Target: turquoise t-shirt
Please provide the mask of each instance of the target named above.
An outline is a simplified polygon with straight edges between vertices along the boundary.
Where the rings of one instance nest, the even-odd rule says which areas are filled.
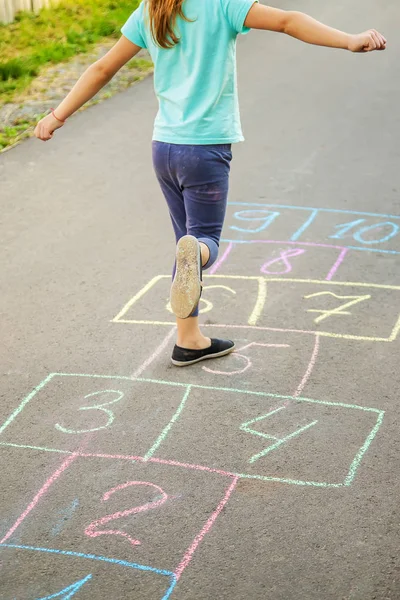
[[[136,45],[148,49],[154,64],[154,89],[159,102],[159,109],[155,122],[153,140],[177,144],[201,145],[233,143],[243,141],[238,102],[236,65],[236,35],[249,31],[244,26],[245,19],[255,0],[185,0],[183,6],[184,14],[191,22],[178,18],[176,31],[181,39],[172,49],[162,49],[152,40],[145,2],[144,0],[121,29],[123,35]]]

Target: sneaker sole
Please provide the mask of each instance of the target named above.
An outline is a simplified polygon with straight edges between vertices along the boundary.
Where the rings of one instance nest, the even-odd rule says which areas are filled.
[[[188,318],[192,313],[196,307],[200,299],[201,294],[200,265],[201,256],[199,243],[195,237],[191,236],[185,236],[178,241],[176,255],[176,273],[171,288],[171,292],[170,301],[172,310],[176,317],[183,319]]]
[[[177,361],[173,359],[171,359],[172,364],[176,366],[181,367],[187,366],[195,364],[204,360],[216,358],[224,356],[234,351],[236,346],[232,346],[232,347],[217,353],[206,355],[190,361]]]

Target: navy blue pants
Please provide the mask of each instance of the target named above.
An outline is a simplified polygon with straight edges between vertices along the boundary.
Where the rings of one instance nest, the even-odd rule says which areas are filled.
[[[177,242],[184,235],[192,235],[208,246],[210,253],[210,257],[204,268],[209,268],[217,258],[220,238],[226,210],[229,182],[230,163],[232,159],[231,144],[215,145],[178,145],[153,141],[153,162],[156,175],[167,202]],[[192,315],[197,317],[197,309]]]

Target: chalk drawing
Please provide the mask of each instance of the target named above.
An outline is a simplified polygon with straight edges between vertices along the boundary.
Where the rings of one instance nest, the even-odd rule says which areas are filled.
[[[279,438],[260,432],[249,427],[251,425],[265,419],[278,412],[287,408],[283,406],[263,415],[255,418],[240,425],[240,429],[248,433],[268,439],[273,439],[275,442],[260,452],[254,455],[249,459],[249,463],[253,463],[266,455],[271,451],[276,449],[289,440],[297,436],[304,431],[315,425],[318,421],[316,420],[300,428],[283,438]]]
[[[147,460],[152,457],[160,445],[166,438],[169,432],[179,417],[185,405],[191,391],[192,385],[188,385],[186,391],[180,404],[177,410],[167,425],[163,430],[160,435],[149,450],[145,455],[144,459]]]
[[[326,281],[331,281],[334,276],[336,273],[339,267],[342,263],[348,252],[348,248],[343,248],[341,251],[337,260],[332,267],[326,277]]]
[[[338,209],[333,209],[286,205],[266,203],[255,203],[229,202],[229,206],[243,207],[241,211],[236,211],[233,216],[234,219],[250,221],[262,221],[261,226],[247,229],[231,224],[230,229],[249,234],[264,230],[269,226],[268,217],[273,221],[278,215],[272,217],[277,211],[271,209],[302,211],[309,214],[304,223],[290,236],[290,241],[296,242],[315,221],[319,215],[324,213],[352,215],[366,217],[374,217],[380,219],[391,219],[360,228],[353,234],[354,240],[362,245],[356,246],[346,244],[346,248],[350,249],[393,254],[400,254],[400,250],[393,250],[385,248],[371,248],[371,245],[385,243],[396,237],[400,229],[400,216]],[[343,239],[346,233],[353,228],[363,224],[367,220],[363,218],[341,225],[334,226],[340,231],[329,237],[335,239]],[[390,227],[391,231],[380,239],[369,240],[364,237],[367,233],[383,227]],[[239,241],[245,243],[249,240],[231,240],[223,239],[220,241]],[[251,215],[256,215],[252,219]]]
[[[161,600],[168,600],[170,597],[177,581],[173,572],[148,566],[117,559],[97,555],[56,549],[14,544],[4,544],[0,546],[0,550],[6,548],[40,552],[67,557],[86,559],[98,561],[113,564],[122,567],[126,567],[160,575],[168,577],[170,581],[170,585],[166,593]]]
[[[253,311],[250,316],[248,322],[249,325],[255,326],[258,320],[259,319],[264,308],[267,297],[267,287],[265,278],[261,277],[257,278],[258,284],[258,291],[256,303],[254,307]]]
[[[100,561],[126,567],[129,567],[171,577],[171,584],[163,598],[165,600],[170,596],[177,581],[192,559],[195,551],[205,536],[210,530],[226,504],[237,483],[238,478],[234,476],[227,476],[230,480],[222,498],[201,529],[184,553],[180,560],[175,572],[113,558],[67,550],[37,547],[38,546],[6,543],[0,544],[0,550],[5,548],[27,550]],[[115,531],[100,531],[96,529],[100,526],[105,525],[108,521],[113,520],[161,506],[168,498],[167,494],[158,486],[152,483],[143,481],[132,481],[116,486],[108,491],[103,496],[103,501],[107,501],[115,493],[131,486],[140,485],[153,488],[157,495],[153,501],[126,511],[122,511],[95,521],[86,528],[85,533],[93,537],[104,534],[113,534],[126,536],[125,532]],[[137,458],[129,456],[122,457],[82,453],[78,458],[110,458],[119,460],[123,459],[131,462]],[[73,587],[65,588],[62,592],[76,591],[78,587],[78,581]],[[149,459],[150,462],[165,464],[169,462],[156,459]],[[131,545],[137,545],[138,540],[129,537]],[[199,466],[199,469],[214,472],[214,470]],[[58,470],[50,480],[54,481],[58,475]],[[74,454],[67,457],[70,459],[78,455]],[[22,521],[18,518],[17,523]],[[57,597],[62,595],[58,592]],[[144,458],[140,459],[145,462]]]
[[[117,530],[99,530],[98,527],[102,526],[109,522],[131,515],[136,514],[160,507],[168,498],[168,496],[160,487],[153,483],[140,481],[130,481],[119,485],[106,492],[103,496],[102,500],[107,501],[114,493],[131,486],[144,486],[153,488],[158,491],[158,492],[161,497],[145,504],[128,509],[124,511],[120,511],[110,515],[107,515],[94,521],[86,527],[85,534],[90,537],[95,538],[102,535],[112,535],[121,536],[128,540],[133,546],[140,545],[140,541],[131,537],[130,535],[123,531]]]
[[[327,310],[313,309],[307,309],[307,312],[312,312],[323,313],[313,321],[316,323],[318,323],[325,319],[334,315],[349,315],[353,314],[343,309],[348,308],[356,304],[370,299],[372,295],[356,296],[341,296],[329,291],[324,291],[304,296],[305,299],[307,299],[324,295],[329,295],[339,299],[346,299],[351,301],[345,303],[334,309]]]
[[[307,384],[314,368],[318,356],[320,344],[320,339],[317,334],[315,337],[315,342],[312,354],[306,371],[299,385],[293,395],[296,399],[302,394],[303,390]]]
[[[395,324],[388,337],[361,335],[349,333],[338,333],[329,331],[311,330],[306,330],[291,328],[285,328],[266,326],[258,326],[257,324],[263,312],[267,297],[267,285],[271,283],[282,283],[282,285],[292,283],[334,286],[353,287],[399,291],[400,286],[387,285],[362,282],[343,282],[322,280],[251,276],[225,275],[206,275],[205,278],[216,278],[228,280],[249,281],[258,283],[257,297],[255,305],[246,324],[242,323],[206,323],[201,326],[208,327],[249,329],[253,328],[266,331],[274,331],[292,333],[304,333],[340,339],[348,339],[364,341],[387,342],[393,342],[399,334],[400,328],[400,315],[397,316]],[[157,325],[175,325],[170,321],[154,321],[135,319],[124,319],[122,318],[133,304],[131,299],[120,312],[118,321],[116,321],[117,317],[112,321],[123,323]],[[169,278],[169,276],[158,276],[145,286],[148,290],[159,281],[164,278]],[[134,298],[142,295],[140,291]]]
[[[173,327],[170,331],[165,337],[152,354],[147,358],[144,361],[134,372],[130,377],[133,378],[140,376],[156,359],[167,347],[169,345],[170,341],[176,333],[176,327]]]
[[[317,249],[322,248],[338,250],[339,254],[337,259],[329,271],[325,279],[328,281],[332,279],[348,252],[348,248],[346,247],[329,244],[325,244],[310,242],[296,242],[288,240],[286,241],[264,240],[231,240],[222,238],[220,242],[226,242],[228,245],[226,250],[218,262],[218,269],[225,262],[235,245],[248,244],[288,245],[292,245],[306,249],[309,248],[313,248]],[[211,275],[216,272],[210,269],[209,274]]]
[[[209,270],[209,274],[215,274],[219,269],[224,262],[226,261],[229,256],[234,245],[233,243],[228,243],[227,247],[224,252],[221,256],[214,264]]]
[[[113,422],[115,417],[114,413],[110,410],[103,407],[108,406],[120,401],[124,397],[124,393],[120,391],[116,390],[100,390],[102,391],[97,391],[84,396],[84,400],[85,399],[95,396],[106,394],[118,394],[118,397],[105,403],[89,406],[84,406],[79,408],[78,410],[86,411],[91,410],[98,410],[104,412],[108,417],[107,423],[101,426],[89,429],[79,429],[81,430],[67,429],[56,422],[55,427],[58,431],[69,434],[79,434],[98,431],[106,428],[110,426]]]
[[[235,477],[227,489],[225,495],[200,532],[195,538],[193,542],[187,550],[182,560],[175,571],[176,580],[178,581],[184,570],[190,562],[196,549],[204,537],[211,529],[219,515],[227,503],[238,482],[239,477]]]
[[[292,205],[276,204],[272,203],[238,202],[228,202],[228,205],[232,206],[261,207],[272,207],[282,209],[290,209],[309,212],[310,211],[333,213],[342,214],[353,214],[358,215],[392,219],[400,219],[400,215],[394,215],[379,213],[363,212],[345,209],[323,208],[309,207]]]
[[[78,456],[84,458],[101,458],[113,460],[140,461],[174,466],[181,468],[205,471],[218,474],[225,477],[238,477],[248,479],[256,479],[262,481],[272,481],[285,484],[304,486],[330,488],[336,488],[350,485],[354,479],[363,457],[369,448],[377,433],[383,421],[385,411],[375,408],[336,402],[320,401],[307,398],[288,396],[282,396],[246,390],[232,390],[228,388],[219,388],[208,386],[197,386],[193,384],[190,386],[205,389],[230,391],[259,396],[269,396],[289,401],[306,402],[330,406],[335,406],[373,413],[377,414],[377,421],[353,460],[344,482],[339,483],[299,480],[289,478],[258,475],[253,474],[232,472],[212,467],[153,457],[148,458],[132,455],[117,455],[97,453],[74,453],[64,450],[44,447],[38,448],[21,444],[3,443],[0,445],[30,449],[39,449],[43,451]],[[159,446],[162,441],[157,440]],[[168,386],[171,382],[165,382]]]
[[[360,228],[356,232],[351,234],[357,242],[365,244],[377,244],[386,242],[398,234],[400,228],[398,224],[386,221],[387,222],[377,223],[373,225]],[[334,239],[343,239],[350,230],[359,225],[367,221],[364,219],[360,219],[355,221],[341,225],[336,225],[335,228],[339,230],[336,234],[328,237]],[[377,228],[380,229],[389,226],[393,229],[389,234],[378,239],[372,240],[365,239],[361,236]]]
[[[230,230],[231,229],[241,232],[252,233],[256,233],[265,230],[281,213],[267,210],[243,210],[235,213],[234,216],[236,219],[246,221],[261,221],[261,225],[255,228],[251,229],[242,228],[237,226],[230,226]],[[256,214],[260,216],[254,217],[246,215]]]
[[[199,309],[199,314],[202,314],[210,312],[214,306],[212,302],[205,298],[201,296],[199,306],[202,303],[206,305]],[[236,295],[236,291],[231,288],[227,286],[221,285],[212,285],[208,286],[203,286],[203,291],[213,289],[223,289],[228,291],[234,295]],[[170,301],[168,301],[166,305],[166,310],[173,314],[173,312]]]
[[[292,266],[288,259],[304,254],[306,250],[299,248],[292,248],[294,249],[282,250],[279,256],[275,258],[271,259],[263,264],[260,269],[261,273],[268,275],[271,274],[279,275],[286,274],[292,271]],[[280,271],[270,270],[267,268],[277,263],[281,263],[284,268]]]
[[[257,346],[257,347],[274,348],[287,348],[291,346],[288,344],[268,344],[262,343],[252,342],[239,348],[229,356],[235,359],[240,358],[245,360],[245,366],[241,369],[234,370],[229,371],[215,370],[205,366],[202,367],[203,370],[209,373],[219,375],[230,375],[241,374],[245,372],[252,367],[252,363],[250,359],[251,358],[239,353],[245,350]]]
[[[37,600],[50,600],[56,598],[60,598],[60,600],[70,600],[83,585],[92,578],[92,574],[88,574],[86,577],[65,588],[59,592],[39,599]]]
[[[71,519],[75,511],[79,505],[79,501],[77,497],[72,503],[60,512],[61,517],[57,523],[52,527],[51,533],[54,537],[60,534],[67,521]]]
[[[317,216],[318,214],[318,210],[312,210],[308,218],[303,224],[291,237],[291,241],[297,241],[313,222]]]
[[[5,535],[0,541],[0,545],[7,541],[11,537],[14,532],[21,524],[29,514],[35,507],[39,501],[46,493],[50,487],[70,465],[77,458],[77,454],[73,453],[66,458],[58,469],[53,474],[44,484],[39,490],[25,510]]]

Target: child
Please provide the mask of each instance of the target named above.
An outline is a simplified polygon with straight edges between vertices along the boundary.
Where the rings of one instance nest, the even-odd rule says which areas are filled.
[[[252,0],[144,0],[122,28],[122,37],[105,56],[89,67],[59,106],[37,124],[34,135],[43,141],[49,140],[66,119],[97,93],[115,74],[119,69],[143,48],[147,48],[154,63],[154,85],[159,104],[159,110],[155,123],[153,139],[153,160],[155,172],[168,205],[177,243],[173,281],[171,289],[171,306],[177,321],[177,342],[172,353],[172,363],[178,366],[186,366],[206,359],[220,357],[234,350],[234,341],[210,339],[201,333],[198,321],[198,307],[202,286],[202,269],[210,267],[216,260],[226,208],[232,144],[243,140],[237,97],[235,52],[237,35],[253,28],[285,33],[306,43],[361,52],[385,49],[386,39],[374,29],[353,36],[326,26],[300,12],[284,11],[260,5]]]

